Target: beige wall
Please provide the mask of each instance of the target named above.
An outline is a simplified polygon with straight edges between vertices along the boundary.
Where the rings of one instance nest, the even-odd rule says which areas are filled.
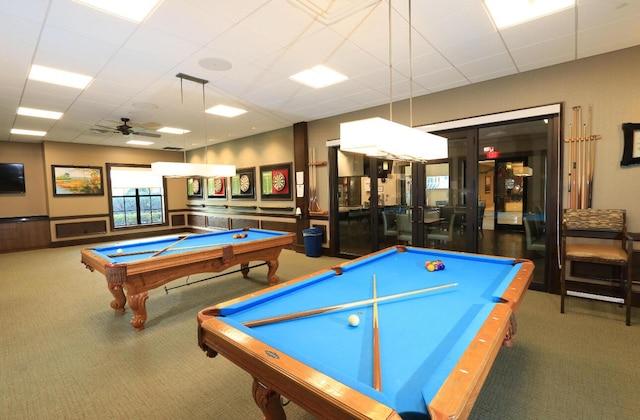
[[[632,48],[568,63],[428,95],[413,99],[413,125],[417,126],[555,103],[563,104],[563,129],[566,137],[572,118],[572,107],[581,106],[584,111],[583,120],[586,119],[586,110],[591,103],[593,110],[593,134],[602,134],[602,140],[598,141],[594,178],[593,208],[624,208],[628,211],[629,231],[640,232],[640,196],[637,185],[640,181],[640,167],[619,167],[623,149],[623,135],[620,124],[627,122],[640,123],[640,95],[637,90],[640,85],[640,47]],[[389,106],[383,106],[309,123],[309,145],[316,148],[317,160],[327,160],[326,141],[339,138],[339,123],[374,116],[389,117]],[[319,197],[326,209],[328,204],[328,169],[320,167],[318,171]],[[393,110],[394,121],[409,124],[408,100],[394,105]],[[563,168],[563,182],[566,183],[568,165],[565,150]],[[566,205],[566,186],[563,191],[563,206]]]

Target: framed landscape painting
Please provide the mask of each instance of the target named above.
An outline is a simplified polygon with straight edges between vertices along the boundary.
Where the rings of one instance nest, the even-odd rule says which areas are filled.
[[[102,167],[86,166],[64,166],[52,165],[53,192],[55,196],[91,196],[104,195]]]

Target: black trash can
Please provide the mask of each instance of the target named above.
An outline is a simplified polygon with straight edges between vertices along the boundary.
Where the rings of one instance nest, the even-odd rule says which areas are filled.
[[[305,251],[306,256],[311,257],[320,257],[322,254],[322,228],[314,228],[304,229],[303,232]]]

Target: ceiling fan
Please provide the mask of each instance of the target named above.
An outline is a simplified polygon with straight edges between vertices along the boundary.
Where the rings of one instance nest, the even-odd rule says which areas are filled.
[[[114,128],[100,125],[95,125],[91,130],[96,133],[119,133],[125,135],[133,135],[151,137],[158,138],[162,135],[155,133],[149,133],[144,131],[144,127],[133,127],[128,124],[131,119],[123,117],[121,120],[124,124],[119,125]],[[141,128],[142,130],[138,129]]]

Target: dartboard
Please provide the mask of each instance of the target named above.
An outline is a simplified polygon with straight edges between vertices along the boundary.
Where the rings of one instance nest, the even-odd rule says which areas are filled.
[[[240,191],[244,193],[246,193],[250,188],[250,180],[248,176],[249,175],[241,175],[240,178]]]
[[[215,178],[214,181],[214,187],[215,193],[219,194],[222,193],[223,189],[223,183],[221,178]]]
[[[275,190],[280,192],[281,191],[285,188],[286,184],[286,179],[283,173],[279,172],[273,173],[272,184]]]
[[[194,194],[198,194],[200,191],[200,183],[198,179],[193,179],[192,182],[192,190]]]

